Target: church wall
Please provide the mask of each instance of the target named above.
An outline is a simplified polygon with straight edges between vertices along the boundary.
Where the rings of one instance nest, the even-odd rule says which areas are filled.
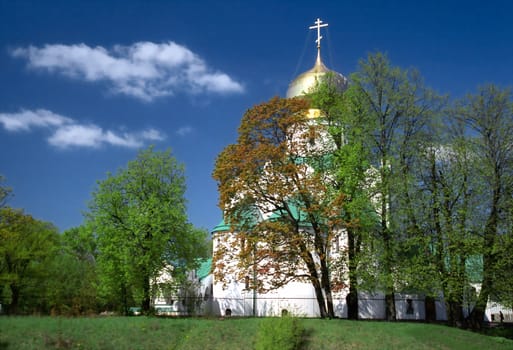
[[[230,310],[232,316],[254,316],[253,311],[254,299],[256,295],[256,306],[255,315],[260,317],[267,316],[281,316],[284,309],[290,315],[305,317],[319,317],[320,313],[312,286],[307,283],[295,282],[291,282],[286,286],[267,293],[255,293],[250,289],[245,289],[243,284],[234,280],[229,283],[224,290],[220,284],[214,284],[214,304],[219,305],[220,315],[225,316],[228,309]]]
[[[265,294],[257,293],[256,298],[256,313],[253,313],[253,301],[254,295],[253,290],[246,290],[242,284],[234,281],[225,289],[214,287],[214,301],[215,309],[219,311],[215,315],[226,316],[226,310],[231,310],[231,316],[241,316],[274,317],[281,316],[284,309],[290,315],[301,317],[321,317],[313,287],[307,283],[293,282],[284,287]],[[398,293],[395,297],[397,320],[415,320],[420,321],[426,319],[425,302],[423,295],[409,294],[402,294]],[[359,319],[378,320],[386,318],[385,309],[385,299],[383,293],[372,293],[360,292],[359,297]],[[337,293],[333,298],[335,316],[341,318],[347,318],[347,312],[346,293]],[[437,321],[443,321],[447,320],[444,302],[439,300],[435,302]]]
[[[397,319],[404,320],[423,320],[426,318],[425,307],[425,299],[423,295],[411,294],[402,294],[398,293],[395,295],[396,315]]]
[[[238,246],[233,232],[222,231],[213,233],[214,252],[224,244],[232,247],[227,257],[223,262],[226,274],[224,282],[212,279],[213,287],[212,314],[226,316],[226,311],[230,310],[232,316],[280,316],[285,309],[289,314],[304,317],[319,317],[320,314],[314,290],[309,282],[291,282],[285,286],[264,294],[258,292],[254,303],[254,291],[247,286],[243,276],[253,277],[251,271],[244,274],[237,268],[236,251]],[[426,307],[423,295],[397,293],[395,297],[397,320],[426,320]],[[384,294],[379,292],[371,293],[359,292],[359,319],[386,319]],[[346,296],[349,290],[346,288],[332,293],[335,317],[347,318],[347,307]],[[343,229],[334,235],[330,252],[331,258],[341,258],[340,254],[344,251],[347,245],[347,234]],[[437,320],[442,321],[447,320],[445,306],[442,297],[435,299],[434,306]],[[256,302],[256,311],[252,310]],[[257,280],[263,277],[257,275]]]
[[[438,321],[447,321],[447,314],[445,304],[446,303],[442,300],[444,299],[438,299],[435,301],[436,319]]]
[[[358,295],[358,303],[359,319],[385,319],[385,302],[383,293],[373,293],[360,292]]]

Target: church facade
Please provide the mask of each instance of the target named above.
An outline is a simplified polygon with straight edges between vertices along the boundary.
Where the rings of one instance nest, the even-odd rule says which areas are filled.
[[[211,274],[205,281],[210,284],[203,286],[203,310],[207,313],[222,316],[277,316],[289,314],[305,317],[321,317],[315,289],[308,280],[292,280],[278,288],[262,292],[255,286],[265,282],[266,276],[260,273],[255,262],[255,266],[242,269],[237,258],[237,249],[243,249],[238,241],[237,230],[223,219],[212,231],[212,240],[214,256],[221,251],[225,252],[230,251],[223,259],[215,261],[211,268]],[[435,320],[442,321],[447,319],[445,306],[442,294],[437,298],[426,299],[424,295],[401,293],[395,293],[396,319],[401,320]],[[343,75],[328,69],[321,60],[320,49],[321,36],[320,29],[327,26],[319,18],[311,28],[317,30],[317,57],[313,68],[305,72],[292,81],[286,94],[287,99],[300,96],[311,91],[326,74],[330,74],[341,91],[347,87],[348,81]],[[385,295],[380,292],[358,292],[358,319],[385,319]],[[332,292],[333,307],[335,316],[341,318],[348,318],[346,298],[349,292],[348,280],[342,282],[342,287]],[[327,253],[331,259],[339,259],[347,246],[347,239],[344,229],[340,228],[333,237]],[[260,220],[273,220],[281,214],[273,208],[269,210],[259,210],[256,214]],[[307,117],[312,123],[322,123],[322,117],[319,110],[309,110]],[[496,306],[490,305],[485,316],[491,321]],[[306,235],[311,234],[311,228],[306,222],[301,229]],[[301,217],[301,211],[297,210],[297,217]],[[217,276],[223,275],[222,279]]]
[[[266,276],[260,274],[258,268],[237,271],[238,262],[236,258],[237,254],[234,250],[238,249],[236,230],[228,225],[224,220],[212,230],[212,238],[214,255],[219,251],[233,250],[220,264],[213,265],[212,292],[213,309],[220,315],[247,316],[277,316],[285,314],[290,314],[307,317],[317,317],[321,316],[314,288],[308,280],[293,280],[278,288],[262,293],[255,286],[261,283],[265,283]],[[314,66],[309,70],[301,74],[290,83],[286,96],[288,98],[297,97],[309,92],[328,74],[340,90],[344,90],[347,86],[347,80],[343,75],[328,69],[321,60],[320,47],[321,38],[320,29],[326,26],[319,18],[311,28],[317,31],[317,56]],[[397,319],[421,320],[426,318],[424,300],[423,296],[407,294],[396,294]],[[380,293],[359,293],[359,319],[385,319],[385,310],[384,295]],[[347,318],[347,308],[346,297],[349,291],[346,280],[343,287],[332,292],[333,305],[335,317]],[[339,259],[347,244],[347,239],[343,229],[339,229],[332,239],[329,249],[329,255],[331,259]],[[260,220],[271,220],[280,214],[272,210],[266,211],[260,210],[257,214]],[[319,110],[309,110],[307,117],[312,123],[322,123],[322,117]],[[440,315],[439,319],[444,319],[443,302],[435,301],[435,307]],[[311,229],[306,222],[302,228],[305,235],[311,234]],[[222,280],[217,278],[218,274],[216,269],[225,269]],[[325,146],[328,142],[320,142]],[[327,134],[322,138],[328,138]]]

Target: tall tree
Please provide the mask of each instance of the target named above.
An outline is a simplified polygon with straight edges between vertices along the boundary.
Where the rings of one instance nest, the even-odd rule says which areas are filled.
[[[96,241],[91,229],[85,226],[70,228],[61,234],[60,239],[60,248],[57,253],[51,264],[47,266],[50,275],[47,280],[48,300],[49,306],[52,314],[79,315],[99,311],[100,304],[97,291],[98,279],[96,265]]]
[[[374,185],[375,192],[373,198],[376,204],[376,211],[381,221],[378,230],[379,241],[376,242],[374,255],[379,257],[379,265],[382,270],[381,277],[377,281],[385,292],[386,310],[386,319],[396,320],[394,294],[400,278],[397,274],[396,266],[400,257],[400,244],[404,237],[403,226],[396,222],[399,212],[397,206],[399,196],[409,203],[408,192],[403,186],[408,183],[410,161],[415,152],[415,144],[427,121],[439,108],[440,100],[433,92],[426,88],[420,75],[416,70],[403,70],[391,65],[385,54],[377,53],[360,62],[360,68],[351,78],[359,97],[359,108],[362,112],[362,125],[365,141],[370,153],[371,163],[375,170]],[[410,212],[410,221],[415,222]]]
[[[438,123],[432,123],[427,134],[427,138],[418,144],[418,155],[412,164],[410,191],[412,200],[404,205],[408,213],[405,217],[405,227],[414,227],[415,236],[409,236],[409,246],[413,253],[413,257],[405,261],[409,268],[407,281],[412,282],[422,291],[432,297],[442,292],[447,312],[448,322],[452,325],[462,325],[464,301],[470,289],[471,276],[467,267],[469,260],[476,251],[478,240],[475,234],[479,220],[482,216],[480,212],[481,188],[478,179],[474,174],[476,160],[463,123],[449,114]]]
[[[22,211],[3,206],[0,210],[0,281],[2,304],[7,305],[7,312],[11,314],[19,313],[21,305],[29,306],[34,310],[42,307],[46,300],[41,286],[44,285],[44,274],[46,266],[54,255],[58,247],[58,233],[56,228],[51,224],[37,220]]]
[[[346,298],[349,319],[357,319],[359,314],[358,307],[358,282],[361,277],[358,272],[360,254],[363,241],[368,241],[368,235],[375,230],[378,218],[373,208],[370,190],[372,186],[369,178],[370,164],[370,153],[366,145],[362,126],[366,116],[362,108],[362,97],[356,86],[352,85],[342,92],[331,74],[327,74],[308,97],[312,102],[312,106],[319,109],[324,123],[334,143],[333,157],[328,170],[334,176],[333,191],[343,194],[343,209],[341,213],[344,228],[347,239],[347,244],[344,248],[340,263],[344,266],[340,270],[343,274],[338,277],[338,281],[346,281],[339,286],[347,287],[348,282],[349,292]]]
[[[109,174],[105,180],[99,182],[90,205],[88,217],[97,237],[98,257],[98,266],[106,295],[115,296],[111,301],[122,306],[126,313],[131,298],[140,300],[143,312],[149,311],[151,303],[152,287],[151,281],[168,265],[173,265],[173,277],[177,279],[184,275],[186,270],[197,266],[199,258],[203,257],[206,252],[205,240],[206,232],[194,228],[187,220],[185,200],[185,180],[183,168],[169,152],[157,152],[151,147],[140,152],[135,160],[129,162],[125,169],[120,169],[116,175]]]
[[[513,105],[511,92],[506,89],[501,89],[492,85],[479,88],[478,94],[468,96],[462,101],[457,113],[461,119],[465,121],[475,136],[473,140],[474,146],[473,150],[481,166],[478,168],[483,182],[487,185],[487,192],[483,209],[487,214],[486,220],[482,227],[482,245],[483,273],[480,293],[478,299],[469,319],[474,327],[480,327],[484,319],[484,314],[489,298],[495,294],[495,287],[499,277],[502,264],[510,253],[498,248],[504,239],[511,235],[511,227],[507,218],[511,211],[513,187],[513,136],[511,132],[513,125]]]
[[[334,175],[327,172],[332,162],[334,146],[326,127],[315,118],[309,118],[309,102],[303,99],[286,99],[274,98],[267,102],[256,106],[246,112],[241,122],[237,143],[229,146],[218,156],[213,176],[217,180],[220,193],[220,205],[235,234],[235,239],[227,239],[219,245],[214,257],[215,276],[223,281],[234,273],[241,279],[253,269],[260,279],[251,283],[261,292],[278,288],[292,281],[309,281],[314,289],[321,317],[333,317],[332,282],[329,268],[331,247],[334,239],[340,239],[342,194],[332,192]]]

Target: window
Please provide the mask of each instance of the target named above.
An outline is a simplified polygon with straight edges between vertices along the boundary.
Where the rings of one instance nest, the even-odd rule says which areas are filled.
[[[413,303],[412,299],[408,298],[409,299],[406,299],[407,304],[406,313],[408,315],[413,315],[414,313]]]

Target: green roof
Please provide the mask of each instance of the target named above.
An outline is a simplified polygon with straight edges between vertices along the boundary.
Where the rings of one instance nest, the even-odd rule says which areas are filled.
[[[228,231],[230,230],[230,226],[225,223],[224,218],[217,226],[216,225],[212,231],[212,233],[217,232],[224,231]]]
[[[292,215],[295,220],[300,220],[300,225],[307,226],[311,226],[311,224],[308,220],[307,215],[304,211],[302,211],[293,203],[288,203],[289,210],[290,210]],[[287,216],[286,210],[279,209],[279,210],[274,211],[268,219],[268,220],[273,221],[278,221],[283,218]],[[225,222],[224,218],[220,223],[213,228],[212,233],[229,231],[231,230],[231,226]],[[246,214],[245,219],[249,225],[256,225],[257,221],[254,215]]]
[[[197,277],[201,280],[208,276],[211,272],[212,260],[212,258],[210,258],[203,261],[197,271]]]
[[[296,205],[292,203],[288,203],[288,206],[291,213],[294,219],[295,220],[299,220],[301,224],[307,226],[311,226],[311,223],[307,220],[307,215],[304,211],[300,211],[300,210]],[[278,221],[279,220],[285,216],[289,214],[284,210],[280,209],[273,212],[273,213],[269,218],[269,220],[273,221],[274,220]]]
[[[256,225],[258,221],[257,216],[258,215],[255,209],[250,209],[252,210],[244,210],[240,218],[243,221],[239,224],[246,226],[254,226]],[[212,233],[225,231],[229,231],[231,230],[231,226],[223,219],[212,231]]]

